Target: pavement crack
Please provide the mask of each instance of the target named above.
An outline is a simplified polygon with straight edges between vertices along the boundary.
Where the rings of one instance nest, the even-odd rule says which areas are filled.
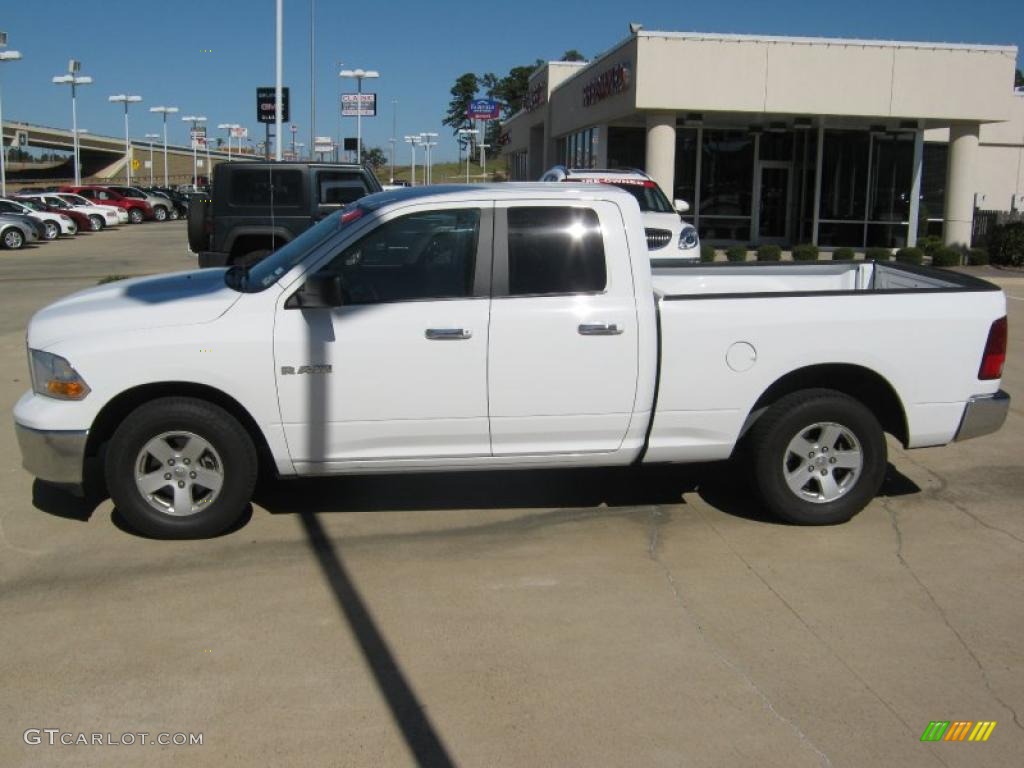
[[[832,764],[828,756],[806,735],[795,721],[778,711],[768,696],[744,669],[727,657],[712,641],[707,635],[703,625],[689,607],[671,570],[659,555],[660,529],[666,522],[666,517],[660,508],[655,506],[651,508],[649,516],[647,551],[648,556],[662,571],[675,601],[685,618],[693,625],[702,641],[711,653],[724,665],[736,674],[743,682],[762,701],[762,706],[794,733],[803,745],[816,754],[820,765],[831,768]]]
[[[1012,719],[1017,728],[1024,731],[1024,727],[1016,710],[996,693],[992,685],[988,672],[978,657],[961,634],[950,621],[946,612],[906,559],[903,553],[904,539],[903,533],[899,523],[898,514],[889,503],[887,499],[879,499],[890,518],[892,528],[896,536],[897,545],[896,556],[898,561],[925,594],[945,625],[957,640],[976,666],[989,693],[996,701],[1012,714]]]

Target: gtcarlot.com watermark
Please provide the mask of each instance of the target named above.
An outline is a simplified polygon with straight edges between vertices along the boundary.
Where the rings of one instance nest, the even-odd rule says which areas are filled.
[[[26,745],[73,746],[134,746],[147,745],[170,746],[203,746],[203,733],[165,732],[154,733],[148,732],[125,732],[118,734],[110,732],[95,732],[91,733],[66,731],[56,728],[29,728],[24,731],[23,738]]]

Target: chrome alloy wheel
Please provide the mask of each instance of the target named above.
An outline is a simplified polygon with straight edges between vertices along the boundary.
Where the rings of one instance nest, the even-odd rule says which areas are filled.
[[[135,481],[138,492],[149,505],[161,513],[181,517],[195,514],[216,500],[224,483],[223,462],[214,447],[203,437],[187,431],[174,431],[158,435],[147,442],[140,451],[135,462]]]
[[[861,476],[864,463],[861,447],[852,431],[843,425],[832,422],[822,422],[813,424],[802,430],[789,442],[782,463],[782,468],[787,486],[798,498],[815,503],[828,503],[840,498],[855,485]]]

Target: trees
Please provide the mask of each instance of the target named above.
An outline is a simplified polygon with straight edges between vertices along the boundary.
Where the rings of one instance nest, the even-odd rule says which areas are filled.
[[[367,165],[374,169],[375,171],[388,163],[387,157],[384,151],[378,147],[366,148],[368,147],[362,147],[362,164]]]
[[[480,85],[477,75],[473,73],[465,73],[457,79],[450,92],[452,97],[442,123],[452,128],[453,134],[457,134],[458,130],[467,126],[467,113],[470,103],[475,97]]]
[[[561,57],[560,61],[567,62],[579,62],[586,61],[586,57],[576,49],[569,49]]]

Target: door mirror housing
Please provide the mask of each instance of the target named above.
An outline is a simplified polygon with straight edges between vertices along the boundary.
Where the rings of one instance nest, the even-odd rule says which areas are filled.
[[[286,307],[291,308],[327,308],[344,306],[344,290],[341,276],[330,272],[320,272],[309,277],[301,289],[288,300]]]
[[[675,199],[674,202],[674,207],[677,212],[681,214],[689,213],[690,209],[690,206],[687,201],[679,199]]]

